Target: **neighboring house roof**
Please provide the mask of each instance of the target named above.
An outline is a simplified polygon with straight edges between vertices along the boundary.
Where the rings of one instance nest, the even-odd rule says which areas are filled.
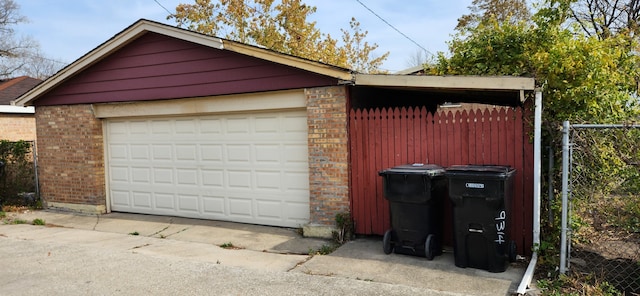
[[[34,87],[39,84],[42,80],[26,76],[20,76],[20,77],[5,79],[0,79],[0,105],[11,105],[11,102]]]
[[[26,76],[18,77],[0,80],[0,113],[34,113],[33,108],[26,108],[14,106],[11,106],[11,102],[19,97],[37,85],[42,82],[42,80]]]
[[[332,78],[334,85],[341,84],[347,84],[358,86],[395,89],[400,88],[429,93],[445,90],[449,92],[453,91],[464,100],[465,96],[477,101],[479,97],[491,100],[498,98],[503,101],[508,100],[517,102],[523,98],[522,92],[534,90],[534,78],[510,77],[498,77],[446,76],[381,75],[359,74],[347,69],[276,52],[272,50],[215,37],[147,20],[141,19],[60,71],[45,81],[18,98],[14,103],[20,106],[33,105],[35,101],[51,92],[87,69],[108,58],[115,53],[149,33],[153,33],[215,49],[251,57],[279,65],[297,69],[316,75]],[[63,95],[65,91],[60,90],[58,95]]]

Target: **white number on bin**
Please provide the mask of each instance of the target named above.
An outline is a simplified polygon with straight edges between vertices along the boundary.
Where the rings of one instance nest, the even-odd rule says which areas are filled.
[[[485,189],[483,188],[485,188],[485,184],[481,183],[466,183],[466,188]]]
[[[499,213],[498,217],[495,218],[496,222],[497,238],[495,241],[496,243],[501,244],[505,243],[505,238],[506,218],[506,211],[504,210]]]

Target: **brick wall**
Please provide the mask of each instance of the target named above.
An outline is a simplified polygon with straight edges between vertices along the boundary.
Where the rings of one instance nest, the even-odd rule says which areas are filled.
[[[96,119],[92,111],[91,105],[72,105],[70,106],[37,106],[36,111],[36,119],[38,143],[39,177],[41,189],[41,196],[48,205],[55,204],[88,205],[101,211],[106,207],[102,122]]]
[[[19,140],[32,141],[36,140],[36,131],[35,118],[33,114],[14,114],[2,113],[0,116],[0,140],[19,141]]]
[[[335,214],[341,212],[349,210],[349,178],[347,112],[347,90],[345,86],[336,86],[334,87],[315,88],[306,90],[309,137],[310,195],[310,224],[330,226],[335,226]]]

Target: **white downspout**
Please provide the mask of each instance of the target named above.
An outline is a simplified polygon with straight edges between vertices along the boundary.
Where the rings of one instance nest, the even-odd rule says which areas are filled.
[[[538,257],[536,248],[540,246],[540,219],[541,197],[541,169],[542,159],[541,155],[542,109],[542,89],[537,89],[535,93],[534,133],[534,172],[533,205],[533,239],[534,251],[526,271],[516,292],[520,295],[524,295],[527,291],[532,281]]]

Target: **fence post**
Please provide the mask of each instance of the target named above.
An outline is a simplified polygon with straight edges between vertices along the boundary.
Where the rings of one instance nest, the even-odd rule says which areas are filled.
[[[565,275],[567,266],[567,228],[568,196],[569,154],[570,145],[569,141],[570,125],[569,121],[564,121],[563,126],[562,153],[562,206],[561,229],[560,263],[559,272]]]

